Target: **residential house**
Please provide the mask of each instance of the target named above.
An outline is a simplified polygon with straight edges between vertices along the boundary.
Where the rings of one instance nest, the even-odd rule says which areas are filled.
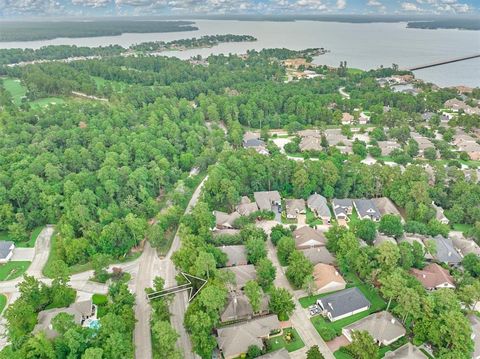
[[[357,212],[359,219],[368,219],[376,222],[380,221],[380,217],[381,217],[380,213],[374,202],[370,199],[354,199],[353,204]]]
[[[398,238],[398,243],[405,241],[409,243],[411,245],[416,242],[417,243],[421,246],[425,254],[424,257],[425,259],[432,260],[433,256],[427,251],[425,245],[426,241],[430,240],[431,238],[423,235],[415,234],[405,233],[403,237],[399,239]]]
[[[416,132],[411,132],[411,136],[413,140],[414,140],[418,143],[419,151],[419,156],[423,156],[424,150],[428,148],[435,148],[434,144],[427,138],[424,136]]]
[[[401,145],[394,141],[379,141],[377,142],[379,149],[380,147],[382,156],[389,156],[393,150],[397,149],[401,149]]]
[[[315,138],[321,138],[321,131],[317,129],[305,129],[307,130],[302,130],[297,132],[297,135],[302,138],[314,137]]]
[[[319,305],[323,312],[323,314],[333,322],[364,311],[369,309],[371,305],[370,303],[360,290],[356,286],[351,288],[345,289],[320,298],[317,301],[317,305]]]
[[[352,124],[354,120],[354,116],[348,113],[344,112],[342,115],[341,123],[344,125],[348,125]]]
[[[463,101],[461,101],[457,99],[450,99],[445,102],[444,105],[445,108],[449,109],[454,112],[459,112],[461,109],[465,114],[472,115],[480,115],[480,108],[476,107],[472,107],[468,105]]]
[[[256,270],[254,265],[243,265],[239,266],[235,266],[226,268],[219,269],[222,271],[229,271],[233,272],[235,279],[235,289],[240,290],[244,287],[247,282],[251,280],[256,280],[257,276],[256,275]]]
[[[323,233],[309,226],[304,226],[296,229],[293,233],[293,237],[295,241],[296,247],[298,249],[303,249],[320,247],[326,245],[326,239]]]
[[[358,123],[362,125],[367,124],[370,120],[371,116],[370,116],[364,113],[366,112],[361,112],[359,116]]]
[[[319,246],[321,247],[309,248],[300,250],[309,261],[314,265],[321,263],[328,264],[335,264],[336,262],[335,258],[328,250],[325,246]]]
[[[221,251],[227,255],[227,260],[226,267],[241,266],[247,265],[248,263],[245,245],[232,245],[230,246],[226,246],[218,247]]]
[[[213,211],[215,218],[216,225],[216,229],[233,229],[235,220],[241,217],[239,213],[238,212],[234,212],[230,214],[224,212],[218,211]]]
[[[450,275],[449,271],[443,268],[435,263],[431,263],[424,268],[420,270],[415,268],[411,269],[410,273],[419,280],[426,290],[433,290],[441,288],[455,288],[454,281],[453,277]]]
[[[336,146],[341,144],[346,145],[350,145],[351,147],[352,141],[342,134],[340,129],[328,129],[324,131],[325,135],[325,137],[330,146]]]
[[[321,139],[320,137],[316,137],[310,136],[312,137],[302,137],[299,144],[300,151],[304,152],[307,151],[319,151],[323,150],[321,143]]]
[[[469,182],[476,183],[478,184],[480,181],[480,169],[463,169],[463,172],[465,176],[465,180]]]
[[[302,66],[305,67],[310,66],[310,63],[304,58],[295,58],[293,59],[287,59],[283,61],[283,63],[285,67],[297,69]]]
[[[476,242],[471,239],[467,239],[462,237],[453,237],[452,241],[454,246],[460,254],[461,256],[465,256],[468,254],[472,253],[478,256],[480,256],[480,247]]]
[[[268,297],[264,295],[262,298],[260,305],[260,310],[258,313],[254,313],[249,300],[247,296],[243,292],[231,291],[227,299],[227,303],[220,317],[222,323],[243,320],[248,320],[252,319],[256,315],[266,315],[269,311],[269,304]]]
[[[243,196],[241,199],[240,204],[237,206],[236,211],[242,216],[248,216],[253,213],[259,210],[256,202],[251,202],[251,201],[247,196]]]
[[[44,332],[47,338],[52,339],[58,336],[57,330],[53,329],[52,321],[59,313],[65,313],[73,316],[74,323],[83,326],[87,324],[89,319],[96,318],[96,306],[92,302],[92,300],[85,300],[87,301],[76,302],[65,308],[55,308],[42,311],[38,313],[37,323],[33,330],[33,333]]]
[[[480,145],[476,142],[464,142],[457,145],[458,150],[467,153],[471,160],[477,161],[480,160]]]
[[[462,261],[462,257],[457,252],[454,247],[451,238],[446,238],[441,235],[437,235],[437,236],[433,238],[434,244],[435,242],[436,252],[433,256],[434,259],[440,262],[453,265],[458,265]]]
[[[286,217],[289,219],[296,219],[298,216],[298,214],[305,214],[306,212],[305,200],[301,199],[288,199],[285,201],[286,213]]]
[[[340,274],[335,267],[328,264],[319,263],[315,265],[313,270],[313,274],[316,290],[318,294],[331,292],[341,290],[346,288],[346,282]]]
[[[385,354],[384,358],[387,359],[428,359],[429,357],[425,354],[416,346],[415,346],[409,342],[393,351],[390,351]]]
[[[247,352],[249,347],[254,345],[262,349],[264,346],[263,340],[270,338],[270,333],[282,329],[276,315],[271,315],[269,316],[260,317],[249,321],[227,326],[217,329],[217,343],[219,348],[225,359],[231,359],[240,357]]]
[[[432,119],[436,114],[432,112],[425,112],[422,114],[422,118],[424,121],[428,121]]]
[[[404,327],[393,315],[386,311],[382,311],[380,312],[374,313],[366,317],[343,328],[342,332],[347,339],[351,342],[352,340],[352,331],[366,331],[373,337],[374,341],[380,345],[387,346],[406,335],[406,331]]]
[[[449,219],[444,215],[444,211],[442,207],[438,206],[433,202],[432,201],[432,206],[435,210],[436,211],[436,215],[435,215],[437,220],[444,224],[449,224]]]
[[[252,148],[257,152],[264,155],[268,155],[269,153],[267,149],[266,150],[266,145],[264,141],[260,139],[258,134],[251,132],[247,132],[244,134],[243,141],[243,147],[246,148]]]
[[[256,358],[258,359],[289,359],[291,358],[289,352],[284,348],[281,349],[270,353],[268,353],[259,357]]]
[[[260,192],[254,192],[254,197],[258,207],[261,210],[265,210],[270,211],[274,210],[275,206],[277,208],[281,207],[281,199],[280,195],[278,191],[264,191]]]
[[[474,344],[474,351],[472,355],[472,359],[480,359],[480,319],[474,314],[469,314],[468,316],[472,329],[471,339],[473,340]]]
[[[349,220],[348,216],[352,214],[353,208],[353,200],[351,199],[333,199],[332,201],[332,205],[335,217],[339,223],[345,225]]]
[[[331,217],[331,213],[329,208],[327,202],[326,198],[319,194],[315,193],[310,196],[307,200],[307,206],[316,216],[322,220],[324,224],[330,224]]]
[[[0,264],[2,264],[6,263],[10,260],[13,255],[14,250],[15,246],[13,242],[11,241],[7,241],[1,240],[0,243]]]
[[[401,218],[403,223],[403,218],[400,212],[394,203],[387,197],[380,197],[378,198],[373,198],[372,200],[375,205],[377,208],[381,216],[388,214],[397,216]]]

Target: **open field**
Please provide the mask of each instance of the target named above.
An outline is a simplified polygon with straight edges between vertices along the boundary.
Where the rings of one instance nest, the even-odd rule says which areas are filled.
[[[13,101],[16,105],[20,105],[21,103],[22,98],[26,95],[27,91],[26,86],[22,85],[19,79],[8,78],[4,78],[6,79],[3,79],[3,85],[6,90],[10,93],[13,99]]]

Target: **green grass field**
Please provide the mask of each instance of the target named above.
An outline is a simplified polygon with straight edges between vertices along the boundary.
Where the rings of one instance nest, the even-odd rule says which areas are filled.
[[[57,97],[51,97],[47,98],[44,98],[35,100],[30,102],[30,104],[33,108],[44,107],[51,105],[60,104],[66,103],[65,102],[65,100],[61,98]]]
[[[5,281],[14,279],[20,277],[27,270],[31,263],[30,261],[11,261],[5,264],[1,265],[0,266],[0,281]]]
[[[309,209],[307,209],[306,218],[306,222],[311,226],[318,225],[322,225],[323,223],[323,221],[315,216],[315,214]]]
[[[457,224],[453,224],[453,226],[452,226],[455,231],[459,231],[463,233],[465,233],[469,231],[473,228],[473,226],[469,224],[463,224],[455,223]]]
[[[3,85],[6,90],[9,91],[12,97],[14,102],[16,105],[20,105],[21,103],[22,98],[26,95],[27,91],[26,87],[21,84],[20,80],[11,78],[5,78],[7,79],[3,79]]]
[[[92,296],[92,300],[93,304],[97,305],[97,317],[100,318],[106,314],[107,310],[108,301],[108,297],[106,295],[100,294],[95,294]]]
[[[283,334],[267,340],[267,346],[269,349],[269,351],[275,351],[284,348],[289,352],[295,351],[304,347],[304,344],[300,336],[297,331],[293,328],[288,328],[284,330]],[[293,334],[293,340],[288,343],[284,339],[286,334],[291,333]]]
[[[2,313],[7,303],[7,297],[5,295],[1,294],[0,295],[0,314]]]

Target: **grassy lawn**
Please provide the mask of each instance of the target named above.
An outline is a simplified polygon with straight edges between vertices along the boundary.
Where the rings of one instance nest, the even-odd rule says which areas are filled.
[[[1,294],[0,295],[0,313],[2,313],[7,303],[7,297],[5,295]]]
[[[355,74],[360,74],[364,72],[365,71],[360,69],[354,68],[348,68],[347,71],[347,73],[354,75]]]
[[[35,100],[30,102],[30,106],[31,104],[32,108],[45,107],[51,105],[57,104],[61,104],[65,103],[65,100],[61,98],[57,97],[47,97],[49,98],[44,98]]]
[[[455,231],[459,231],[465,233],[469,231],[473,226],[469,224],[464,224],[456,223],[458,224],[453,224],[453,226],[452,226]]]
[[[30,238],[26,241],[22,242],[16,242],[15,245],[16,247],[25,248],[30,248],[34,247],[37,238],[39,234],[44,227],[42,226],[34,228],[30,234]],[[10,237],[8,233],[9,232],[0,232],[0,240],[9,241],[13,241]]]
[[[20,277],[27,270],[31,263],[30,261],[11,261],[7,263],[0,265],[0,281],[5,281],[14,279]]]
[[[4,87],[11,95],[15,104],[20,106],[22,98],[26,95],[27,91],[26,87],[21,84],[20,80],[11,78],[5,78],[7,79],[3,79],[3,83]]]
[[[101,294],[95,294],[92,296],[92,300],[93,304],[97,305],[97,317],[99,318],[105,315],[107,311],[108,299],[109,298],[105,295]]]
[[[293,328],[284,329],[284,331],[282,335],[267,340],[267,347],[269,348],[269,352],[277,350],[284,348],[289,352],[295,351],[304,347],[304,344],[297,331]],[[293,333],[293,340],[287,343],[284,338],[289,333]]]
[[[323,221],[315,216],[315,214],[308,208],[307,207],[306,220],[307,224],[312,226],[317,225],[322,225],[323,223]]]

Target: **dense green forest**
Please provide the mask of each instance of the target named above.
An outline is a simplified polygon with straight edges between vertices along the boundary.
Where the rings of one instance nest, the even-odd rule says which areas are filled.
[[[88,27],[84,21],[51,21],[47,22],[31,21],[3,21],[0,25],[0,41],[4,42],[9,41],[23,41],[46,40],[64,37],[71,38],[121,35],[123,33],[154,33],[186,31],[191,31],[198,30],[191,21],[162,21],[156,20],[152,21],[140,20],[110,20],[106,19],[98,20],[93,19],[88,21]]]

